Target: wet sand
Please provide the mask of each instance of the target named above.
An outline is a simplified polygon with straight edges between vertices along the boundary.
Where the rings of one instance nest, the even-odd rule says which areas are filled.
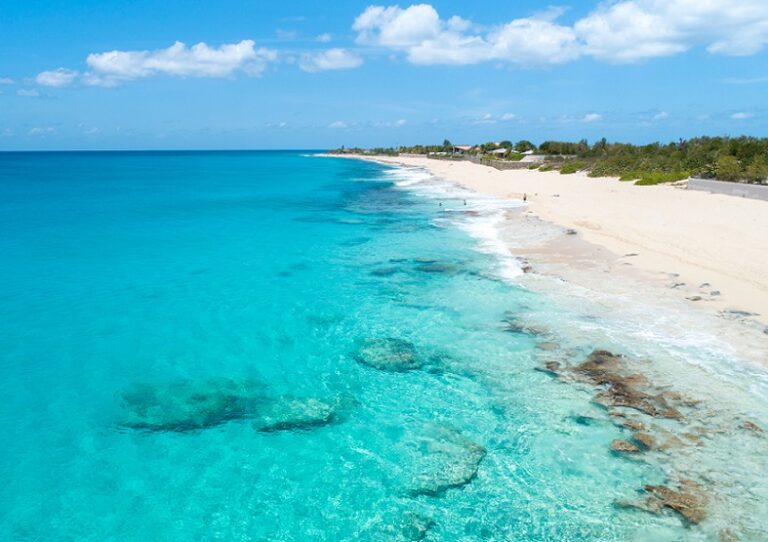
[[[687,190],[666,185],[644,187],[610,178],[590,178],[585,174],[562,175],[558,172],[515,170],[502,171],[469,162],[436,160],[423,157],[376,157],[381,162],[426,168],[435,175],[473,190],[497,197],[519,199],[526,194],[531,212],[542,219],[576,232],[573,236],[587,242],[576,251],[569,245],[538,248],[551,259],[559,256],[567,260],[613,262],[612,270],[637,275],[674,289],[688,304],[730,315],[747,316],[768,325],[768,202]]]

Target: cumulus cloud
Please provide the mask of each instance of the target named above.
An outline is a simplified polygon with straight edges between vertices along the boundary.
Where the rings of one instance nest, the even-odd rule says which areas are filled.
[[[332,41],[332,35],[329,33],[324,33],[322,34],[321,34],[316,37],[316,41],[323,43],[328,43]]]
[[[630,62],[680,53],[702,45],[712,54],[747,55],[757,53],[768,44],[768,3],[764,0],[740,0],[734,3],[721,0],[620,0],[602,4],[594,11],[569,26],[556,22],[564,10],[553,9],[483,29],[460,17],[442,18],[434,7],[428,4],[418,4],[403,8],[396,6],[370,6],[355,19],[353,26],[358,43],[404,52],[409,61],[416,64],[472,64],[488,61],[498,61],[519,64],[559,64],[585,56],[615,62]]]
[[[315,72],[331,70],[350,69],[360,67],[363,63],[362,58],[342,48],[333,48],[327,50],[304,54],[299,61],[299,67],[306,72]]]
[[[478,125],[487,124],[495,124],[499,122],[507,122],[519,119],[519,116],[513,113],[506,113],[499,115],[495,115],[490,113],[486,113],[482,115],[475,117],[470,117],[467,119],[470,124]]]
[[[732,114],[730,117],[733,120],[746,120],[752,118],[754,115],[750,113],[742,112],[737,112]]]
[[[676,54],[697,46],[704,46],[710,53],[739,56],[757,53],[768,43],[768,4],[763,0],[741,0],[734,2],[719,0],[627,0],[605,5],[575,24],[575,30],[583,39],[587,54],[600,58],[617,61],[630,61]]]
[[[328,125],[328,128],[335,129],[344,129],[349,127],[349,124],[343,121],[335,121]]]
[[[487,41],[481,37],[467,33],[471,26],[468,21],[455,16],[447,20],[442,20],[436,10],[429,4],[418,4],[404,9],[397,6],[386,7],[378,6],[370,6],[354,21],[353,28],[358,34],[356,41],[362,44],[379,46],[405,52],[411,62],[418,64],[469,64],[491,59]]]
[[[244,40],[238,43],[212,47],[202,42],[190,47],[178,41],[168,48],[150,51],[116,51],[89,54],[86,61],[91,71],[85,75],[84,82],[91,85],[114,86],[120,82],[163,74],[184,77],[229,77],[239,71],[254,76],[263,72],[269,63],[277,60],[277,51],[265,48],[255,48],[254,40]]]
[[[669,116],[668,112],[662,111],[654,115],[653,119],[656,120],[666,120]]]
[[[600,121],[604,118],[601,114],[595,113],[587,113],[581,120],[585,123],[591,123]]]
[[[20,89],[15,93],[19,96],[24,97],[36,97],[40,96],[40,92],[34,89]]]
[[[0,77],[0,85],[11,85],[15,84],[15,80],[11,78],[7,77]]]
[[[64,87],[69,85],[76,79],[79,74],[77,71],[64,68],[59,68],[55,70],[44,71],[38,74],[35,78],[35,82],[43,86],[58,87]]]
[[[470,119],[470,124],[495,124],[498,120],[490,113],[483,114],[484,115]]]

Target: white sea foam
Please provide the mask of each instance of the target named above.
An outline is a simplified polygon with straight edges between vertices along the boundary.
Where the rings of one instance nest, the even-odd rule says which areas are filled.
[[[465,232],[478,242],[476,246],[478,251],[496,256],[498,263],[496,273],[501,278],[513,281],[522,274],[522,268],[518,259],[514,256],[501,234],[506,221],[505,215],[509,210],[519,208],[525,205],[522,201],[500,199],[482,195],[436,177],[422,168],[412,168],[402,167],[386,171],[385,175],[390,178],[398,188],[405,189],[428,198],[440,200],[443,204],[443,212],[437,221],[447,221]]]
[[[582,287],[573,282],[558,279],[558,274],[548,274],[536,280],[538,288],[558,292],[558,298],[565,303],[567,299],[608,312],[612,317],[602,320],[595,333],[615,338],[623,346],[652,344],[665,351],[698,352],[699,365],[711,367],[714,362],[708,364],[705,359],[720,360],[724,357],[738,356],[729,341],[723,341],[721,335],[712,331],[728,324],[719,319],[713,319],[696,311],[684,311],[679,299],[662,299],[655,285],[629,282],[618,288],[604,288],[602,275],[582,278],[588,286]],[[402,167],[385,171],[387,176],[400,188],[442,202],[442,211],[435,221],[459,228],[475,240],[478,251],[495,256],[497,263],[495,273],[499,278],[518,284],[523,273],[520,259],[514,253],[514,248],[561,234],[558,227],[536,221],[507,221],[508,212],[527,205],[521,201],[499,199],[479,194],[434,176],[422,168]],[[578,328],[587,333],[589,325],[583,322]],[[636,295],[624,295],[629,287]],[[753,341],[740,333],[743,342]]]

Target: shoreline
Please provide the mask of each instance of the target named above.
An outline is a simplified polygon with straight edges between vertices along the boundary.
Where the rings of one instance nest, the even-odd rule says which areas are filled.
[[[525,213],[577,233],[544,246],[530,247],[520,256],[581,265],[601,264],[610,273],[620,273],[676,291],[681,299],[692,307],[728,316],[753,319],[763,325],[768,323],[768,202],[726,195],[689,191],[666,185],[643,187],[610,178],[591,178],[583,173],[563,175],[558,172],[541,172],[524,169],[503,171],[470,162],[444,161],[424,157],[350,156],[357,159],[372,160],[390,165],[424,168],[434,175],[473,191],[504,199],[520,199],[527,194],[528,208]]]

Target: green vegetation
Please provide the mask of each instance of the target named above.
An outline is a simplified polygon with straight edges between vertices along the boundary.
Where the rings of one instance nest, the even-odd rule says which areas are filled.
[[[585,169],[588,167],[588,163],[584,161],[574,160],[576,161],[570,161],[565,163],[560,169],[560,174],[572,174]]]
[[[529,151],[534,151],[538,148],[531,142],[526,140],[522,140],[517,142],[514,146],[514,150],[520,153],[523,153]]]
[[[768,178],[768,157],[765,155],[757,155],[747,167],[745,171],[747,180],[754,183],[765,182]]]
[[[553,141],[546,141],[541,144],[538,149],[542,154],[568,156],[583,156],[589,153],[590,149],[587,140],[582,140],[577,143]]]
[[[682,172],[648,172],[641,174],[640,178],[634,183],[637,185],[654,185],[664,183],[675,182],[687,179],[691,175],[687,172]]]
[[[601,140],[584,151],[584,142],[572,144],[583,149],[575,154],[590,163],[590,177],[617,176],[624,180],[636,180],[639,185],[650,185],[681,180],[691,176],[714,178],[727,181],[764,182],[768,179],[768,140],[749,137],[730,138],[724,137],[703,137],[664,145],[657,143],[641,146],[613,143]]]
[[[361,149],[344,149],[335,152],[360,152],[388,154],[410,153],[415,154],[430,154],[452,158],[464,156],[473,156],[484,159],[518,161],[531,151],[545,155],[546,161],[545,165],[533,164],[528,168],[543,171],[557,170],[566,175],[587,169],[591,177],[612,176],[641,185],[651,185],[681,180],[692,176],[736,182],[768,183],[768,138],[758,138],[743,136],[738,138],[724,137],[702,137],[664,144],[656,143],[641,145],[610,143],[604,138],[591,145],[585,140],[576,142],[546,141],[537,146],[528,140],[521,140],[514,144],[509,140],[485,143],[467,148],[457,148],[447,139],[440,145],[422,145],[365,151]]]

